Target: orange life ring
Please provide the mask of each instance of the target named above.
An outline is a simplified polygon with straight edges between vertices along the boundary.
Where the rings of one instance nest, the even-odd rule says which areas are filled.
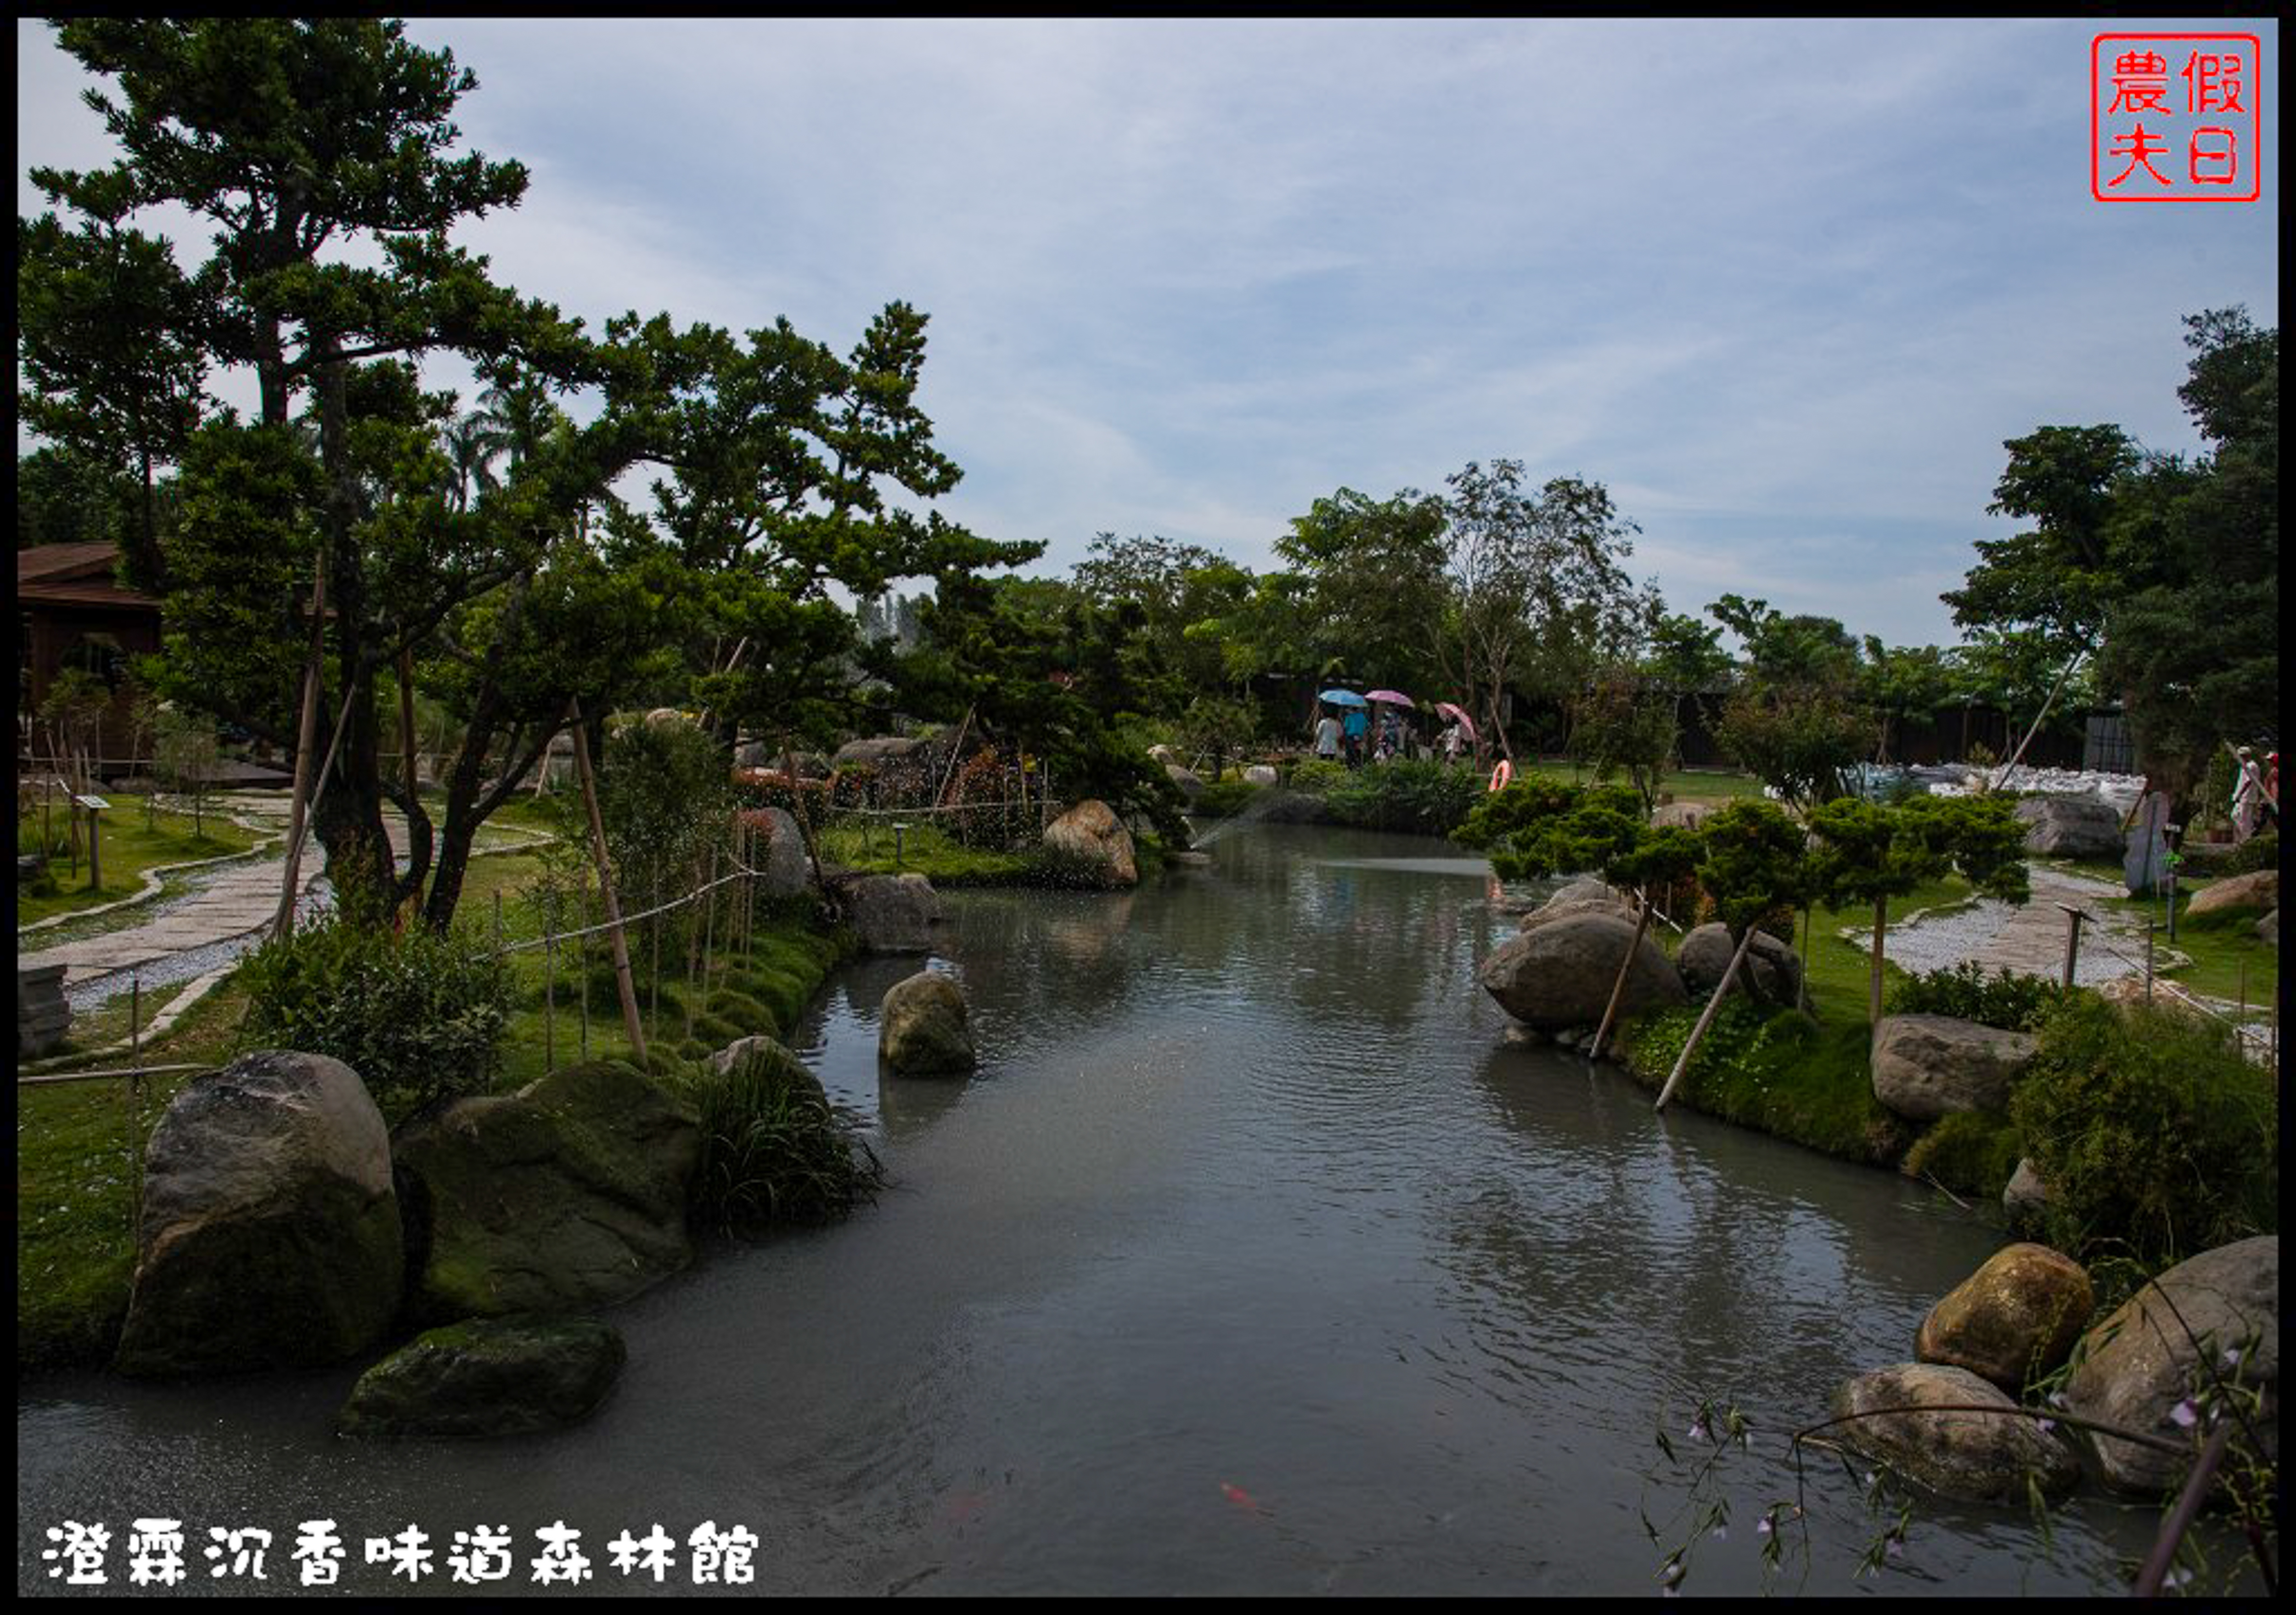
[[[1512,782],[1512,769],[1510,761],[1502,758],[1497,763],[1490,778],[1488,792],[1495,793],[1504,790]]]

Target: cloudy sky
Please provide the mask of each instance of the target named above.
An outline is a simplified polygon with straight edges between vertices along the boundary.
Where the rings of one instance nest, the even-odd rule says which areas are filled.
[[[2277,325],[2277,27],[2271,20],[2209,24],[2263,37],[2264,187],[2255,204],[2118,206],[2091,198],[2089,62],[2096,32],[2190,29],[2175,22],[1195,20],[416,21],[411,37],[449,48],[480,80],[457,112],[469,145],[533,170],[525,203],[461,232],[509,284],[598,325],[626,309],[750,329],[781,317],[842,350],[885,301],[902,298],[931,316],[922,403],[966,477],[939,507],[987,536],[1046,540],[1046,570],[1066,570],[1096,532],[1163,533],[1265,568],[1288,520],[1342,485],[1381,498],[1496,457],[1603,482],[1642,531],[1634,564],[1685,611],[1734,590],[1905,644],[1956,639],[1939,591],[1959,583],[1979,539],[2013,530],[1984,513],[2010,438],[2043,424],[2116,421],[2157,449],[2196,446],[2174,392],[2185,372],[2182,315],[2236,303]],[[19,21],[19,161],[79,168],[108,160],[101,125],[75,98],[86,80],[38,23]],[[19,170],[20,211],[40,205]]]

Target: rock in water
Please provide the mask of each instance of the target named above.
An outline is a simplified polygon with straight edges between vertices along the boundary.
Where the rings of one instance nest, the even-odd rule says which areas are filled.
[[[1108,804],[1097,799],[1087,799],[1068,811],[1046,829],[1043,839],[1048,863],[1058,872],[1079,884],[1108,888],[1136,886],[1138,879],[1132,838]]]
[[[2001,1249],[1933,1307],[1918,1330],[1915,1354],[1921,1362],[1966,1368],[2014,1395],[2064,1361],[2087,1325],[2095,1302],[2089,1279],[2080,1265],[2054,1249],[2035,1243],[2016,1243]]]
[[[326,1056],[261,1051],[187,1084],[170,1103],[148,1144],[136,1270],[116,1365],[126,1373],[170,1375],[332,1363],[365,1350],[381,1336],[399,1307],[405,1253],[386,1126],[365,1085],[349,1066]]]
[[[2005,1109],[2014,1083],[2032,1060],[2039,1046],[2034,1034],[2001,1030],[1950,1017],[1925,1014],[1886,1016],[1876,1026],[1870,1073],[1875,1099],[1897,1115],[1914,1120],[1934,1120],[1955,1112]]]
[[[881,1009],[881,1054],[895,1071],[903,1075],[955,1074],[972,1070],[978,1059],[969,1025],[967,1004],[958,985],[950,976],[927,971],[905,978],[887,992]]]
[[[2079,1467],[2072,1451],[2053,1433],[2042,1430],[2034,1418],[2013,1411],[2019,1405],[1997,1387],[1964,1368],[1907,1363],[1860,1375],[1836,1390],[1830,1409],[1836,1418],[1862,1413],[1828,1432],[1934,1492],[1967,1501],[2006,1503],[2023,1499],[2030,1475],[2048,1496],[2070,1491],[2078,1479]],[[1998,1412],[1938,1412],[1946,1405],[2003,1410]]]
[[[587,1310],[633,1296],[691,1260],[685,1207],[701,1148],[697,1115],[690,1103],[623,1061],[597,1061],[562,1068],[509,1095],[462,1099],[400,1129],[394,1152],[411,1190],[417,1313],[428,1319]]]
[[[423,1333],[361,1376],[338,1418],[338,1434],[365,1439],[472,1439],[533,1432],[562,1427],[583,1420],[604,1400],[626,1361],[626,1347],[618,1331],[595,1319],[529,1317],[469,1319]]]
[[[1478,970],[1478,981],[1511,1016],[1544,1033],[1594,1025],[1601,1020],[1629,944],[1636,949],[1620,1011],[1623,1018],[1687,1001],[1679,976],[1660,945],[1646,934],[1635,944],[1635,926],[1618,913],[1591,909],[1568,913],[1518,933],[1495,950]]]
[[[2100,1435],[2094,1443],[2107,1481],[2124,1490],[2146,1494],[2163,1492],[2177,1485],[2197,1448],[2200,1429],[2179,1421],[2177,1411],[2215,1375],[2258,1391],[2262,1405],[2251,1420],[2261,1431],[2268,1457],[2276,1453],[2278,1328],[2277,1236],[2259,1236],[2202,1253],[2161,1274],[2081,1340],[2064,1392],[2067,1406],[2078,1413],[2171,1441],[2186,1451],[2165,1452]]]

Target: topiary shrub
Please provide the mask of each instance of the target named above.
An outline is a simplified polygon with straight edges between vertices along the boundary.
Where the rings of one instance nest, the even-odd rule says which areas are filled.
[[[2011,1098],[2010,1116],[2049,1189],[2048,1242],[2084,1261],[2093,1253],[2120,1255],[2156,1270],[2210,1248],[2277,1228],[2277,1102],[2275,1075],[2247,1060],[2217,1022],[2142,1003],[2115,1006],[2082,993],[2050,1017],[2041,1029],[2038,1053]]]
[[[1890,984],[1884,1004],[1888,1014],[1923,1013],[1949,1017],[2007,1030],[2035,1032],[2068,997],[2061,983],[2045,977],[2016,974],[2003,967],[1989,976],[1976,960],[1970,960],[1940,969],[1910,975]]]
[[[249,954],[238,971],[250,1001],[238,1040],[241,1049],[281,1048],[339,1058],[358,1073],[387,1117],[395,1122],[437,1100],[488,1091],[500,1067],[500,1047],[512,1003],[512,976],[508,966],[468,932],[439,935],[419,927],[403,935],[332,913],[299,925],[289,936],[269,940]]]
[[[721,1072],[704,1060],[668,1067],[666,1073],[700,1112],[702,1149],[692,1191],[691,1209],[696,1221],[730,1233],[754,1232],[778,1223],[819,1221],[844,1215],[873,1199],[885,1174],[871,1147],[832,1111],[817,1079],[787,1050],[769,1042],[752,1045]]]

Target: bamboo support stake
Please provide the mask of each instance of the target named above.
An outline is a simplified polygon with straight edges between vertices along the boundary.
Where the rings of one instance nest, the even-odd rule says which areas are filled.
[[[594,858],[597,868],[617,975],[617,984],[627,1031],[636,1059],[642,1064],[646,1060],[646,1044],[639,1018],[621,920],[611,882],[610,864],[586,739],[577,705],[570,704],[576,757],[592,836]]]
[[[1722,1003],[1748,951],[1757,927],[1751,921],[1724,975],[1693,1028],[1654,1105],[1654,1110],[1662,1111],[1681,1083],[1690,1060]]]
[[[323,675],[324,633],[325,556],[323,548],[315,558],[313,594],[311,599],[311,643],[305,675],[281,904],[274,927],[274,936],[284,936],[291,927],[297,899],[307,803],[312,786],[312,754],[316,748],[320,682]]]
[[[545,1074],[554,1071],[554,962],[556,935],[556,899],[553,895],[551,928],[545,943]]]
[[[1652,902],[1645,890],[1638,888],[1636,893],[1638,913],[1636,929],[1615,978],[1613,988],[1595,1039],[1588,1051],[1590,1059],[1599,1060],[1620,1005],[1630,972],[1651,918]]]

